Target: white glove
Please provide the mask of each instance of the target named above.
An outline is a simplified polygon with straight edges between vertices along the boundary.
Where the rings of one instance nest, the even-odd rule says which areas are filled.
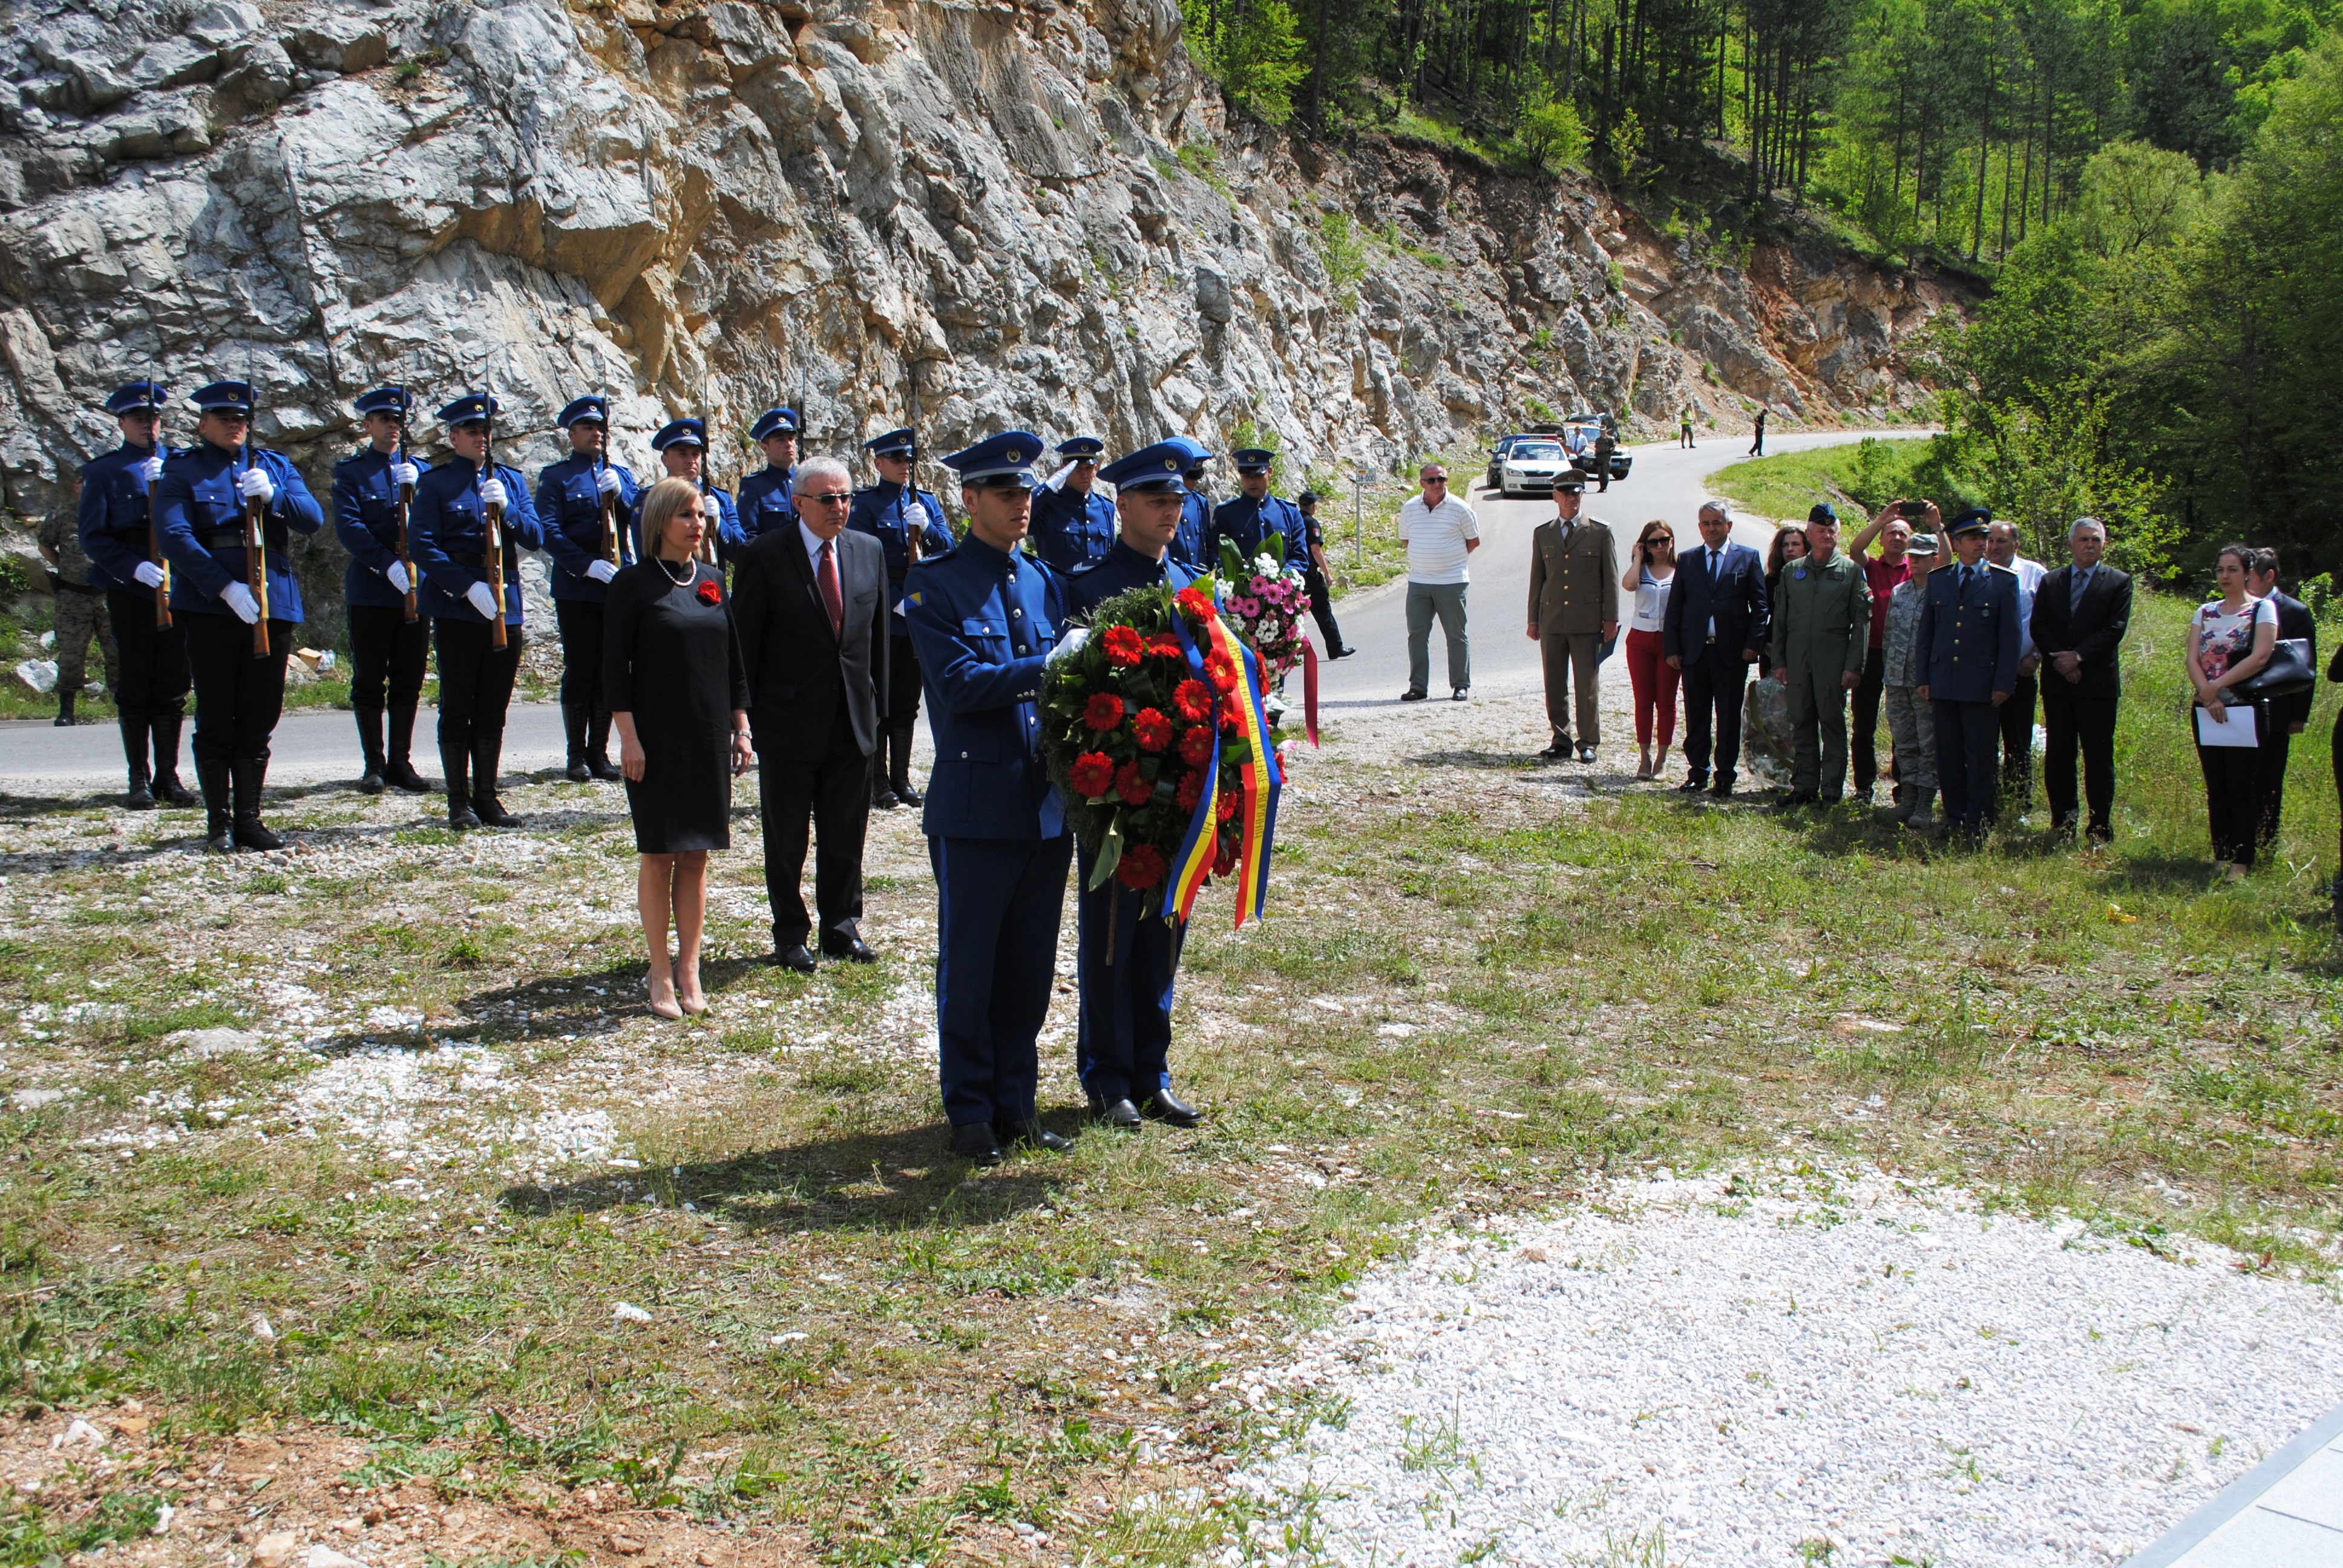
[[[1077,652],[1087,640],[1088,628],[1075,627],[1065,630],[1047,658],[1047,662],[1053,664]]]
[[[466,599],[484,619],[492,622],[498,618],[499,608],[490,588],[487,584],[475,582],[466,589]]]
[[[166,575],[162,568],[151,560],[141,560],[135,566],[134,576],[140,584],[150,588],[161,588],[166,580]]]
[[[253,625],[259,618],[259,608],[248,587],[241,581],[231,581],[218,597],[246,625]]]
[[[588,563],[586,575],[598,583],[608,584],[615,578],[618,569],[606,559],[598,558]]]
[[[482,481],[478,487],[478,494],[483,506],[504,507],[507,503],[507,493],[499,479],[491,477]]]
[[[275,487],[265,469],[256,466],[246,470],[238,485],[242,495],[246,499],[259,499],[265,506],[272,501],[275,494]]]
[[[621,482],[617,470],[606,466],[598,471],[597,484],[599,493],[605,496],[617,495],[621,489]]]
[[[405,567],[400,561],[393,560],[385,569],[384,575],[395,589],[402,595],[407,592],[410,587],[410,579]]]
[[[388,466],[388,476],[394,487],[403,487],[414,486],[418,482],[421,469],[411,462],[398,461]]]
[[[157,454],[137,463],[135,467],[135,471],[145,484],[150,487],[159,480],[163,467],[162,457]]]

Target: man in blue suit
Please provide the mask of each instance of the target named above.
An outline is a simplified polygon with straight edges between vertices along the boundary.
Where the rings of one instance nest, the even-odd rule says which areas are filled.
[[[766,467],[741,479],[737,503],[739,530],[749,541],[784,528],[797,518],[794,490],[799,421],[795,410],[783,407],[768,409],[753,425],[749,434],[766,457]]]
[[[731,493],[711,483],[708,468],[708,436],[704,419],[689,417],[672,420],[653,436],[650,445],[660,459],[662,477],[686,478],[697,484],[703,495],[703,508],[713,506],[712,528],[716,561],[727,566],[753,538],[745,529]]]
[[[349,557],[343,581],[353,658],[352,703],[364,756],[360,791],[378,795],[388,786],[420,794],[431,788],[411,766],[411,738],[427,666],[430,624],[418,614],[409,620],[405,603],[416,586],[398,553],[400,499],[427,469],[408,450],[405,432],[413,412],[410,390],[393,385],[373,388],[356,400],[368,445],[334,465],[331,494],[335,533]]]
[[[1082,566],[1103,558],[1112,549],[1116,537],[1115,504],[1093,489],[1105,444],[1097,437],[1077,437],[1060,443],[1055,451],[1068,465],[1063,478],[1035,490],[1030,535],[1033,552],[1061,578]]]
[[[955,1151],[985,1167],[1002,1162],[1004,1143],[1064,1150],[1071,1141],[1044,1129],[1036,1117],[1037,1034],[1047,1016],[1072,838],[1039,749],[1040,702],[1046,658],[1057,645],[1063,606],[1059,580],[1019,548],[1030,528],[1033,463],[1042,449],[1038,436],[1012,430],[941,459],[960,477],[968,533],[952,552],[911,566],[906,577],[905,619],[921,668],[936,757],[922,815],[939,892],[939,951],[936,985],[941,1091]]]
[[[1262,554],[1272,555],[1282,564],[1302,565],[1307,562],[1306,523],[1296,507],[1270,492],[1270,474],[1276,454],[1265,449],[1247,448],[1232,454],[1239,474],[1240,494],[1215,508],[1204,542],[1205,565],[1217,566],[1222,539],[1234,544],[1248,568]]]
[[[910,640],[902,603],[908,569],[915,561],[941,556],[954,548],[955,539],[937,496],[912,484],[918,441],[912,429],[903,427],[865,441],[880,482],[855,491],[847,528],[877,538],[886,557],[891,633],[887,650],[888,688],[882,744],[873,749],[871,769],[871,806],[882,809],[921,805],[923,798],[910,780],[909,769],[922,684],[917,655]]]
[[[623,776],[607,756],[612,713],[602,702],[604,623],[608,583],[639,558],[636,511],[643,487],[629,469],[608,459],[608,399],[590,393],[570,401],[557,419],[571,445],[571,456],[540,470],[533,504],[550,558],[549,583],[564,661],[559,697],[566,739],[566,776],[573,781],[618,781]],[[610,515],[607,538],[602,519],[606,505]]]
[[[1925,674],[1916,697],[1932,704],[1937,743],[1939,783],[1948,827],[1972,839],[1981,836],[1997,813],[1996,761],[2000,738],[1996,711],[2015,690],[2020,653],[2018,580],[2014,574],[1984,562],[1991,514],[1975,507],[1956,516],[1949,528],[1959,564],[1930,574],[1916,638],[1916,652]]]
[[[1214,456],[1200,444],[1184,436],[1167,438],[1173,444],[1186,447],[1190,462],[1182,477],[1185,490],[1182,524],[1170,548],[1171,559],[1207,573],[1217,564],[1206,558],[1206,538],[1211,526],[1213,508],[1205,488],[1206,465]]]
[[[1160,919],[1161,889],[1136,894],[1113,883],[1093,890],[1090,885],[1094,855],[1078,847],[1078,971],[1080,989],[1077,1062],[1092,1114],[1111,1126],[1135,1131],[1146,1116],[1182,1128],[1196,1125],[1198,1114],[1171,1091],[1168,1061],[1175,976],[1184,939],[1184,925]],[[1169,547],[1182,519],[1184,446],[1166,441],[1131,454],[1102,468],[1100,476],[1116,487],[1119,538],[1107,557],[1071,574],[1067,592],[1069,618],[1085,622],[1100,604],[1131,589],[1162,582],[1176,591],[1195,580],[1197,574],[1169,558]]]
[[[1731,513],[1726,501],[1705,500],[1696,518],[1704,545],[1681,556],[1665,614],[1663,651],[1669,665],[1682,672],[1686,710],[1685,754],[1688,774],[1680,789],[1694,793],[1706,788],[1719,799],[1732,796],[1739,746],[1743,695],[1749,669],[1770,634],[1769,607],[1762,561],[1755,550],[1731,541]],[[1714,731],[1715,783],[1709,783]]]

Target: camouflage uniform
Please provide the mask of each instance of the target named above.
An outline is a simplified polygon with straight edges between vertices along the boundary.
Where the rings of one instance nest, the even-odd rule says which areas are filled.
[[[1916,689],[1926,672],[1915,651],[1922,603],[1917,583],[1908,580],[1896,586],[1892,595],[1883,638],[1884,695],[1892,736],[1897,780],[1906,787],[1935,790],[1938,785],[1933,705],[1917,699]]]
[[[85,683],[86,652],[93,635],[99,640],[106,673],[106,689],[110,694],[118,689],[119,653],[110,623],[107,600],[104,590],[89,584],[90,563],[80,544],[74,513],[62,509],[51,513],[36,530],[38,542],[55,554],[55,658],[58,667],[57,689],[60,694],[79,694]]]

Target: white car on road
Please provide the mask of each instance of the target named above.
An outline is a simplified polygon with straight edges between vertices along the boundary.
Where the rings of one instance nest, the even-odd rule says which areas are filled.
[[[1502,496],[1509,498],[1522,494],[1551,493],[1557,475],[1573,466],[1559,442],[1549,440],[1516,440],[1509,447],[1498,465],[1497,487]]]

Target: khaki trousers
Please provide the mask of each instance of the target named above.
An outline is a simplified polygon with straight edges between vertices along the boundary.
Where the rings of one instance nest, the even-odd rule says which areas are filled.
[[[1540,638],[1547,710],[1555,743],[1568,744],[1571,734],[1570,696],[1575,687],[1575,719],[1579,746],[1599,746],[1598,682],[1600,638],[1598,633],[1567,635],[1547,631]]]

